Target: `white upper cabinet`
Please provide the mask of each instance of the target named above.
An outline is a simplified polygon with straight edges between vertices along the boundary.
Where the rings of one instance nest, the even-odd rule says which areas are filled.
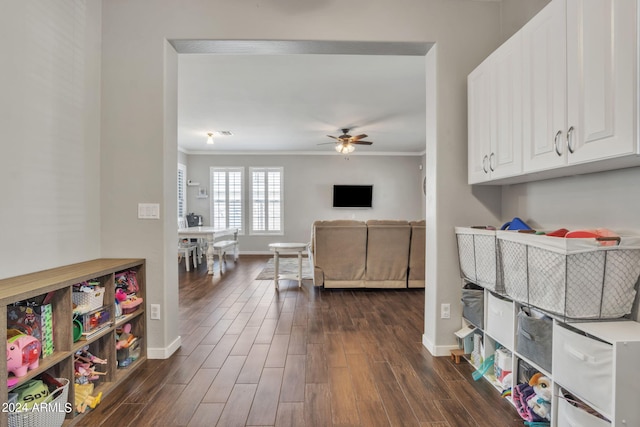
[[[525,26],[522,31],[524,49],[523,108],[523,130],[524,134],[523,153],[523,172],[542,170],[564,165],[566,161],[566,154],[563,143],[566,118],[567,97],[566,92],[566,10],[564,0],[553,1],[529,22]]]
[[[469,183],[512,183],[640,165],[638,133],[638,0],[553,0],[506,43],[498,49],[469,76]],[[487,130],[485,122],[491,122]]]
[[[468,182],[472,184],[494,179],[516,175],[522,172],[521,158],[522,136],[522,93],[521,89],[522,61],[521,34],[516,34],[488,58],[468,76],[468,90],[469,132],[468,159],[469,171]]]
[[[502,178],[522,173],[522,143],[523,139],[522,116],[522,72],[523,62],[521,34],[518,33],[508,40],[497,54],[494,61],[494,72],[495,80],[494,87],[495,105],[494,109],[495,117],[492,123],[493,128],[492,137],[492,150],[488,160],[492,179]]]
[[[636,153],[637,149],[635,132],[637,92],[636,84],[638,71],[636,65],[638,51],[636,27],[637,5],[636,0],[567,0],[567,91],[568,95],[567,136],[568,164],[578,163]]]
[[[490,179],[490,173],[488,164],[491,147],[491,92],[492,94],[490,63],[487,59],[468,76],[468,180],[469,184],[481,182]]]

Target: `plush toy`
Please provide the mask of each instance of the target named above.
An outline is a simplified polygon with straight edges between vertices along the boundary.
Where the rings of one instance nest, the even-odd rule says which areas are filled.
[[[512,400],[521,418],[532,425],[531,423],[549,423],[551,416],[551,403],[552,393],[551,384],[549,378],[544,376],[540,373],[536,373],[531,378],[528,383],[524,383],[515,385],[512,390]]]
[[[541,418],[550,421],[551,417],[551,405],[552,391],[550,379],[540,373],[536,373],[530,378],[529,385],[532,387],[535,394],[531,396],[527,401],[527,406],[537,415]]]

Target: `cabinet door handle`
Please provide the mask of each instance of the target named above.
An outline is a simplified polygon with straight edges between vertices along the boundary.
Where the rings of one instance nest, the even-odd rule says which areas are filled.
[[[485,173],[488,173],[487,164],[488,157],[486,154],[483,158],[482,164],[482,168]]]
[[[493,161],[491,160],[495,157],[495,153],[492,152],[489,157],[489,168],[491,171],[495,171],[494,167],[491,165],[493,165]]]
[[[567,142],[567,147],[570,154],[574,153],[574,148],[573,148],[571,143],[572,141],[572,136],[574,129],[574,127],[572,126],[568,129],[566,138]]]
[[[562,132],[560,129],[556,134],[554,138],[554,147],[555,151],[558,156],[562,156],[562,154],[559,150],[559,144],[558,142]]]

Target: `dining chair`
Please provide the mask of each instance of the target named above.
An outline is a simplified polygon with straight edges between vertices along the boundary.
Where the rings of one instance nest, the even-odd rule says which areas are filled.
[[[198,260],[199,256],[200,258],[198,243],[196,242],[191,242],[190,239],[184,239],[178,238],[178,253],[179,257],[178,260],[180,262],[181,258],[184,257],[186,270],[188,273],[190,270],[190,256],[194,266],[197,270]],[[178,218],[178,230],[182,229],[187,228],[187,222],[185,218],[181,217],[182,218]]]

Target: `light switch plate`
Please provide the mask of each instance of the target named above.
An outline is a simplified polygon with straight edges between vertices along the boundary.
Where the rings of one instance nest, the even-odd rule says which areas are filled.
[[[160,205],[157,203],[138,203],[138,219],[160,219]]]

